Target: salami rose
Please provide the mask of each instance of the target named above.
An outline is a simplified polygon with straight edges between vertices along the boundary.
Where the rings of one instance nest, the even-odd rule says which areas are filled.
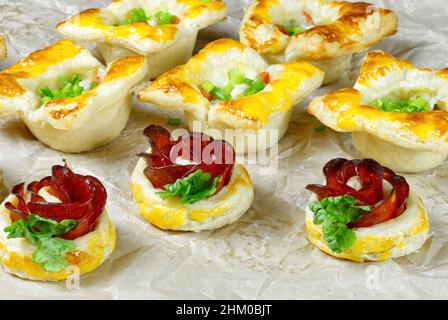
[[[25,184],[23,183],[15,186],[12,192],[18,199],[17,207],[9,202],[4,205],[11,211],[10,217],[13,222],[20,220],[27,220],[28,215],[31,213],[39,216],[57,221],[72,219],[77,221],[76,227],[61,237],[65,239],[72,240],[87,234],[95,229],[101,215],[105,208],[107,197],[107,193],[104,187],[97,178],[90,176],[84,176],[73,173],[69,168],[62,166],[54,166],[52,169],[52,175],[41,180],[30,183],[25,190]],[[60,201],[48,202],[38,193],[43,189]]]
[[[406,210],[406,202],[409,195],[409,186],[406,181],[402,176],[397,175],[389,169],[382,166],[377,162],[371,159],[357,160],[349,160],[338,158],[327,163],[324,168],[324,174],[326,178],[326,185],[308,185],[307,189],[317,194],[319,200],[329,197],[334,197],[344,195],[349,195],[359,200],[361,205],[367,205],[372,206],[372,210],[362,216],[358,222],[350,224],[349,227],[354,228],[369,227],[389,220],[399,216]],[[361,186],[361,189],[356,189],[346,184],[353,177],[357,177]],[[391,192],[385,195],[383,188],[383,182],[385,179],[392,187]]]

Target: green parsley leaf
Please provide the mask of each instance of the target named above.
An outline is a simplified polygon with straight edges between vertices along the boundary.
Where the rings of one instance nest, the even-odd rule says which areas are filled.
[[[76,220],[64,220],[60,222],[50,219],[43,218],[37,215],[29,214],[28,221],[22,220],[18,220],[3,230],[8,234],[8,239],[17,238],[24,238],[37,247],[33,254],[33,262],[41,266],[48,272],[58,272],[69,265],[65,258],[65,254],[74,250],[76,246],[73,242],[59,238],[53,238],[67,233],[75,227],[77,223]]]
[[[314,224],[318,225],[322,225],[324,238],[327,242],[330,249],[331,250],[336,253],[340,253],[344,250],[350,248],[354,243],[356,239],[356,234],[354,231],[347,227],[347,225],[353,222],[357,222],[361,217],[364,212],[371,211],[371,206],[358,206],[359,200],[351,196],[345,195],[343,196],[325,198],[321,201],[315,201],[310,204],[310,208],[314,215]]]
[[[417,98],[405,101],[396,100],[389,98],[378,99],[372,102],[371,105],[378,109],[388,112],[412,113],[415,112],[424,112],[429,111],[430,107],[429,102],[423,97],[417,97]]]
[[[192,204],[211,196],[215,194],[217,185],[221,177],[217,177],[212,180],[210,174],[203,171],[199,169],[185,178],[179,179],[173,184],[167,185],[164,187],[165,191],[160,192],[156,193],[163,199],[177,196],[181,197],[181,204]]]
[[[74,242],[59,238],[49,238],[45,237],[40,239],[39,247],[33,253],[32,257],[34,262],[38,264],[44,268],[48,272],[58,272],[67,268],[69,265],[65,257],[66,254],[75,250],[76,246]]]
[[[212,0],[200,0],[201,2],[205,4],[209,4],[213,2]]]
[[[177,118],[170,118],[167,122],[167,124],[173,126],[177,126],[181,125],[182,122],[181,119]]]

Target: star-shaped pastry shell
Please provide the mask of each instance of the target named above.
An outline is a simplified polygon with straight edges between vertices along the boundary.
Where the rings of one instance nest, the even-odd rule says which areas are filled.
[[[375,45],[385,37],[392,35],[397,31],[398,18],[392,11],[378,8],[371,4],[363,2],[358,2],[311,0],[256,0],[247,9],[240,30],[240,38],[242,42],[258,51],[271,63],[302,60],[311,62],[326,72],[324,83],[335,82],[350,65],[352,55],[363,51]],[[290,36],[280,31],[282,25],[292,25],[307,28],[305,32]]]
[[[423,69],[416,68],[409,62],[399,60],[382,51],[373,51],[367,55],[361,69],[359,78],[354,89],[344,89],[313,99],[307,110],[326,125],[337,131],[344,132],[353,132],[354,143],[363,156],[373,158],[385,166],[399,172],[417,172],[431,169],[441,164],[448,157],[448,69],[439,70]],[[402,100],[406,100],[418,96],[425,97],[435,109],[430,111],[409,113],[387,112],[376,108],[370,105],[374,100],[386,97]]]
[[[206,27],[224,20],[226,16],[227,9],[223,1],[219,0],[204,1],[200,0],[114,0],[109,6],[99,9],[89,9],[74,16],[57,26],[58,31],[66,38],[77,41],[97,43],[107,63],[127,55],[138,54],[147,56],[148,70],[147,77],[153,79],[160,74],[186,62],[191,56],[196,40],[198,31]],[[141,22],[125,25],[119,25],[127,16],[130,11],[142,7],[148,15],[152,15],[161,10],[165,11],[179,18],[179,23],[159,26],[152,26],[146,22]]]
[[[73,153],[88,151],[114,140],[120,133],[126,125],[130,112],[131,105],[130,98],[130,90],[142,80],[146,72],[146,65],[144,56],[126,57],[113,62],[106,68],[87,50],[70,41],[61,41],[47,48],[35,52],[6,70],[0,72],[0,118],[20,117],[39,140],[56,150]],[[41,106],[38,90],[47,86],[51,88],[57,86],[60,75],[69,78],[75,73],[79,73],[84,80],[100,80],[99,86],[94,89],[87,91],[77,97],[50,101]]]
[[[102,214],[97,226],[95,230],[72,241],[76,244],[76,250],[66,255],[66,258],[69,263],[71,268],[57,272],[50,272],[46,271],[39,265],[33,262],[32,255],[36,247],[24,238],[8,239],[8,234],[3,230],[12,224],[9,215],[9,210],[5,208],[5,203],[10,202],[17,206],[18,200],[16,196],[10,194],[0,206],[0,263],[7,272],[22,278],[31,280],[48,281],[53,281],[64,280],[76,273],[83,274],[93,271],[101,265],[112,253],[115,247],[116,241],[116,233],[115,228],[108,216],[106,209]],[[41,193],[46,198],[53,197],[47,193]]]
[[[314,213],[307,206],[306,213],[306,225],[310,241],[321,250],[332,256],[357,262],[376,261],[382,261],[399,257],[404,256],[419,250],[428,238],[429,226],[429,219],[421,198],[411,191],[406,204],[406,210],[398,217],[389,221],[365,228],[358,228],[352,229],[356,234],[356,241],[352,247],[344,250],[340,253],[333,252],[328,246],[327,242],[324,237],[322,225],[318,225],[314,223]],[[318,200],[314,194],[311,201]]]
[[[5,39],[4,35],[0,34],[0,60],[3,60],[7,58],[7,46],[6,37]]]
[[[233,144],[237,153],[251,152],[268,148],[277,143],[287,130],[293,107],[321,85],[324,72],[310,64],[301,62],[272,65],[267,64],[258,53],[237,41],[230,39],[220,39],[209,44],[186,64],[169,71],[155,80],[150,87],[142,90],[138,95],[139,99],[156,105],[163,109],[181,110],[185,112],[190,128],[194,131],[202,131],[214,128],[206,133],[218,139],[225,139]],[[244,74],[251,74],[255,76],[263,72],[268,72],[271,80],[264,90],[252,95],[238,98],[228,101],[215,101],[211,102],[201,94],[199,87],[203,82],[208,80],[221,87],[225,86],[229,72],[233,69],[237,69]],[[226,129],[234,129],[233,138],[229,133]]]

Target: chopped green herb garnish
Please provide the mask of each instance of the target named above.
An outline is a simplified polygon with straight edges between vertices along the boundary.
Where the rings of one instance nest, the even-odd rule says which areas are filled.
[[[147,16],[145,10],[142,8],[138,8],[131,10],[128,14],[126,19],[120,22],[119,25],[127,25],[139,22],[144,22],[150,19],[151,18]]]
[[[93,80],[90,84],[90,90],[92,90],[98,87],[99,85],[100,84],[94,81]]]
[[[344,250],[352,247],[356,239],[356,233],[347,226],[349,224],[353,222],[357,222],[365,212],[371,211],[371,206],[358,206],[359,200],[351,196],[345,195],[343,196],[325,198],[321,201],[315,201],[310,204],[310,208],[314,215],[314,224],[318,225],[322,225],[324,238],[328,244],[328,246],[334,253],[340,253]]]
[[[314,128],[314,131],[318,132],[322,132],[326,130],[327,128],[327,126],[322,124],[323,125],[318,126]]]
[[[215,87],[215,86],[212,82],[207,80],[208,81],[203,82],[201,85],[202,89],[208,93],[211,93],[212,91]]]
[[[76,220],[64,220],[60,222],[53,220],[43,218],[33,214],[29,214],[28,221],[22,220],[18,220],[3,230],[8,234],[8,239],[17,238],[24,238],[37,247],[32,256],[34,262],[42,267],[49,272],[58,272],[68,267],[68,263],[64,255],[75,250],[76,246],[74,242],[56,237],[66,234],[76,226]]]
[[[205,4],[209,4],[213,2],[213,0],[200,0],[201,2]]]
[[[266,85],[263,81],[258,75],[255,80],[248,79],[246,82],[248,84],[249,88],[246,90],[245,95],[245,96],[249,96],[257,93],[263,90],[266,86]]]
[[[220,88],[216,86],[210,81],[206,81],[201,84],[201,88],[208,93],[212,94],[214,98],[226,101],[230,100],[232,98],[231,94],[236,85],[245,84],[247,85],[247,88],[241,96],[249,96],[257,93],[261,91],[266,87],[266,84],[259,75],[253,80],[248,78],[237,69],[231,69],[228,74],[228,82],[224,88]]]
[[[170,118],[167,122],[167,124],[173,126],[177,126],[181,124],[182,122],[180,118]]]
[[[282,26],[282,28],[283,28],[288,32],[290,36],[293,36],[302,33],[306,31],[306,29],[300,26]]]
[[[233,85],[246,83],[247,79],[248,81],[247,77],[238,70],[237,69],[233,69],[228,72],[229,83]]]
[[[404,101],[396,100],[389,98],[378,99],[372,102],[371,105],[378,109],[388,112],[412,113],[415,112],[425,112],[430,110],[430,106],[428,101],[423,97],[417,97],[417,98],[409,100]]]
[[[181,197],[181,204],[192,204],[211,196],[215,194],[217,185],[221,177],[216,177],[213,181],[210,173],[204,172],[199,169],[185,178],[179,179],[173,184],[167,185],[164,187],[165,191],[160,192],[156,193],[163,199],[165,199],[176,196]]]
[[[127,18],[119,23],[119,25],[127,25],[139,22],[145,22],[153,18],[156,19],[158,26],[172,24],[175,16],[166,11],[162,10],[156,12],[153,17],[152,16],[148,16],[143,8],[137,8],[132,10],[128,13]]]
[[[163,25],[167,25],[172,23],[172,21],[175,16],[166,11],[159,11],[154,14],[154,17],[158,20],[158,24],[159,26]]]
[[[42,97],[40,101],[41,105],[45,104],[45,103],[53,100],[69,98],[74,98],[80,96],[85,90],[85,88],[81,86],[81,78],[80,74],[74,74],[69,82],[64,76],[59,77],[59,81],[61,89],[52,90],[48,87],[43,88],[38,91],[39,96]],[[98,83],[91,81],[89,91],[97,87]]]
[[[227,101],[231,100],[231,94],[227,91],[218,87],[215,86],[211,92],[216,99]]]

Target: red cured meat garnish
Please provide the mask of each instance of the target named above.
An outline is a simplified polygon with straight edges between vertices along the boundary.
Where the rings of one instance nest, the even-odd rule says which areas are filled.
[[[217,187],[217,193],[230,182],[235,162],[235,155],[234,148],[227,142],[223,140],[215,140],[210,136],[200,133],[188,133],[180,137],[176,140],[171,139],[171,135],[165,128],[155,125],[151,125],[145,129],[144,134],[150,143],[151,149],[151,153],[144,153],[139,155],[145,159],[147,166],[143,172],[155,188],[161,189],[166,185],[175,183],[177,180],[186,177],[199,169],[210,174],[212,178],[220,177]],[[179,158],[195,163],[190,165],[180,165],[175,162]]]
[[[290,36],[290,34],[283,26],[279,25],[275,25],[280,32],[288,36]]]
[[[406,202],[409,195],[409,186],[405,179],[401,176],[397,175],[391,170],[382,166],[377,162],[371,159],[357,160],[349,160],[338,158],[327,163],[324,168],[324,174],[326,178],[326,185],[308,185],[306,188],[318,195],[319,200],[329,197],[334,197],[344,195],[349,195],[359,200],[361,205],[368,205],[373,207],[371,211],[363,215],[358,222],[350,224],[349,227],[354,228],[368,227],[388,221],[401,215],[406,210]],[[347,181],[351,178],[357,176],[361,185],[359,190],[353,188],[347,185]],[[390,183],[393,189],[388,195],[384,196],[383,185],[384,180]]]
[[[260,77],[265,84],[269,84],[270,82],[270,74],[267,72],[262,72],[260,75]]]
[[[213,99],[214,98],[212,93],[208,92],[206,92],[203,88],[199,87],[199,89],[202,95],[211,102]]]
[[[309,13],[304,11],[303,14],[306,19],[307,20],[309,24],[314,25],[315,25],[314,21],[312,17]]]
[[[68,240],[73,240],[95,230],[101,215],[104,211],[107,199],[107,193],[105,188],[97,178],[90,176],[84,176],[73,173],[69,168],[62,166],[53,166],[52,171],[52,175],[41,180],[30,183],[25,190],[25,183],[21,183],[13,188],[12,193],[18,198],[18,205],[16,206],[9,202],[4,206],[11,211],[10,218],[12,222],[20,220],[27,220],[28,215],[31,213],[39,216],[57,221],[72,219],[77,221],[76,227],[61,237]],[[44,188],[49,193],[60,200],[62,202],[49,202],[39,195],[39,191]]]

